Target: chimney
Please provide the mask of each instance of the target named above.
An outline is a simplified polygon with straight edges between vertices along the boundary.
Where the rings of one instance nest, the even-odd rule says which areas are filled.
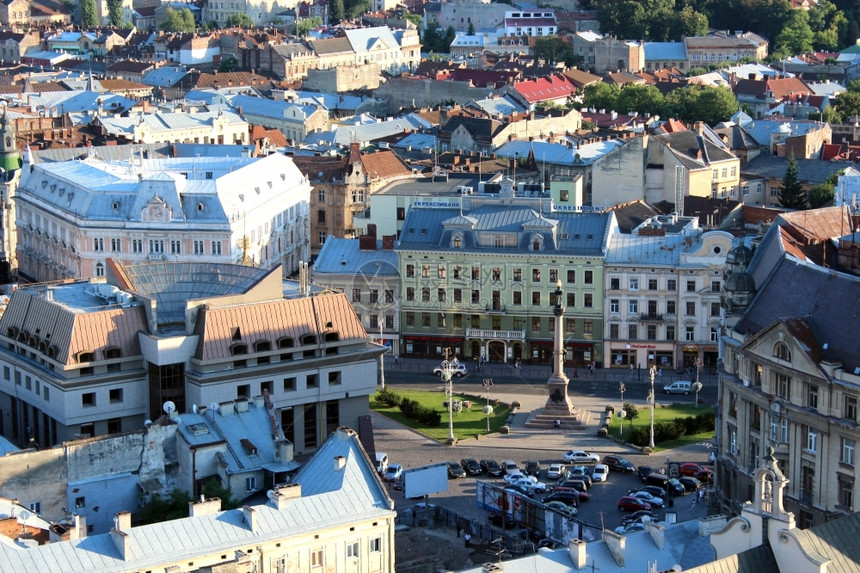
[[[579,539],[573,538],[570,539],[568,548],[570,557],[573,564],[574,569],[578,570],[582,570],[586,567],[587,557],[586,546],[587,548],[587,543]]]
[[[235,401],[228,401],[226,402],[221,402],[219,405],[219,410],[222,416],[234,415],[235,411]]]
[[[249,408],[248,400],[243,398],[235,400],[235,413],[247,413]]]
[[[246,505],[241,508],[243,515],[243,521],[247,526],[249,530],[253,533],[259,533],[259,526],[256,522],[256,510],[252,507]]]
[[[265,407],[265,403],[264,399],[262,395],[258,395],[253,398],[255,408],[259,409],[263,409]]]
[[[126,560],[126,556],[130,556],[130,536],[126,533],[113,528],[110,532],[111,537],[116,547],[120,554],[121,559]]]
[[[131,529],[131,513],[126,511],[122,511],[115,514],[115,522],[114,526],[116,530],[123,531],[127,531]]]
[[[268,495],[270,505],[279,511],[285,511],[290,500],[301,498],[301,484],[293,483],[295,484],[288,484],[276,485],[273,490],[269,490]]]
[[[617,564],[621,567],[625,566],[626,557],[625,553],[626,549],[626,537],[612,531],[604,530],[603,535],[603,540],[607,548],[611,553]]]
[[[218,497],[207,499],[202,494],[199,501],[195,501],[189,502],[189,516],[192,517],[215,514],[221,510],[221,501]]]

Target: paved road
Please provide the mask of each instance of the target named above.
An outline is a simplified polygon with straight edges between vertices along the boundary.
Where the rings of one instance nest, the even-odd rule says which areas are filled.
[[[537,459],[545,469],[551,462],[561,462],[563,452],[572,448],[580,448],[603,455],[610,453],[623,455],[637,465],[664,466],[667,454],[674,461],[706,463],[709,449],[704,445],[695,445],[650,456],[640,454],[638,450],[610,439],[597,437],[600,418],[607,401],[598,396],[571,391],[572,400],[577,407],[592,413],[587,430],[580,432],[530,429],[523,426],[530,413],[544,406],[547,396],[545,382],[525,379],[519,382],[494,385],[493,397],[505,401],[518,400],[523,406],[514,416],[511,434],[498,434],[463,440],[452,448],[429,439],[385,417],[373,414],[376,451],[387,453],[391,461],[412,468],[469,457],[477,459],[488,458],[498,460],[511,459],[521,464],[530,459]],[[579,517],[586,523],[614,528],[621,520],[616,505],[618,498],[640,484],[636,476],[611,474],[608,482],[596,484],[591,488],[592,499],[580,507]],[[466,517],[486,522],[485,512],[477,507],[475,477],[449,481],[449,491],[433,496],[432,502]],[[690,509],[690,496],[678,500],[673,509],[679,521],[706,515],[706,509],[700,505],[694,509]],[[398,510],[408,509],[419,500],[405,500],[401,492],[391,490]],[[412,381],[401,384],[409,387],[440,388],[439,380]],[[455,387],[473,383],[467,377],[455,382]],[[400,384],[392,381],[386,374],[387,386],[396,389]],[[483,476],[476,479],[493,479]]]

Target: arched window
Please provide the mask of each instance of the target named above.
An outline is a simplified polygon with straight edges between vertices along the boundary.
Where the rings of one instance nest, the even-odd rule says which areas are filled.
[[[774,346],[774,355],[776,358],[790,362],[791,360],[791,355],[790,350],[787,344],[783,342],[777,342]]]
[[[462,233],[457,232],[452,235],[451,244],[452,248],[458,249],[462,248],[463,237]]]
[[[95,274],[98,278],[105,275],[104,265],[101,263],[97,263],[95,266]]]

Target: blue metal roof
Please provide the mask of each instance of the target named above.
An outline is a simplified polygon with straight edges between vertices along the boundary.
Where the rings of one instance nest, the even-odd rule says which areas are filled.
[[[684,42],[644,42],[645,61],[663,61],[667,60],[686,61],[687,57],[686,52],[686,46]]]

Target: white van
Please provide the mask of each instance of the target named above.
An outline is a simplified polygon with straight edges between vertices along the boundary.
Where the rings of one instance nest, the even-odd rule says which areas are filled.
[[[689,395],[691,391],[692,385],[690,381],[676,381],[670,385],[664,387],[663,389],[665,394],[680,394]]]
[[[389,460],[387,454],[379,452],[375,454],[376,458],[376,467],[377,471],[380,475],[385,472],[389,465]]]

